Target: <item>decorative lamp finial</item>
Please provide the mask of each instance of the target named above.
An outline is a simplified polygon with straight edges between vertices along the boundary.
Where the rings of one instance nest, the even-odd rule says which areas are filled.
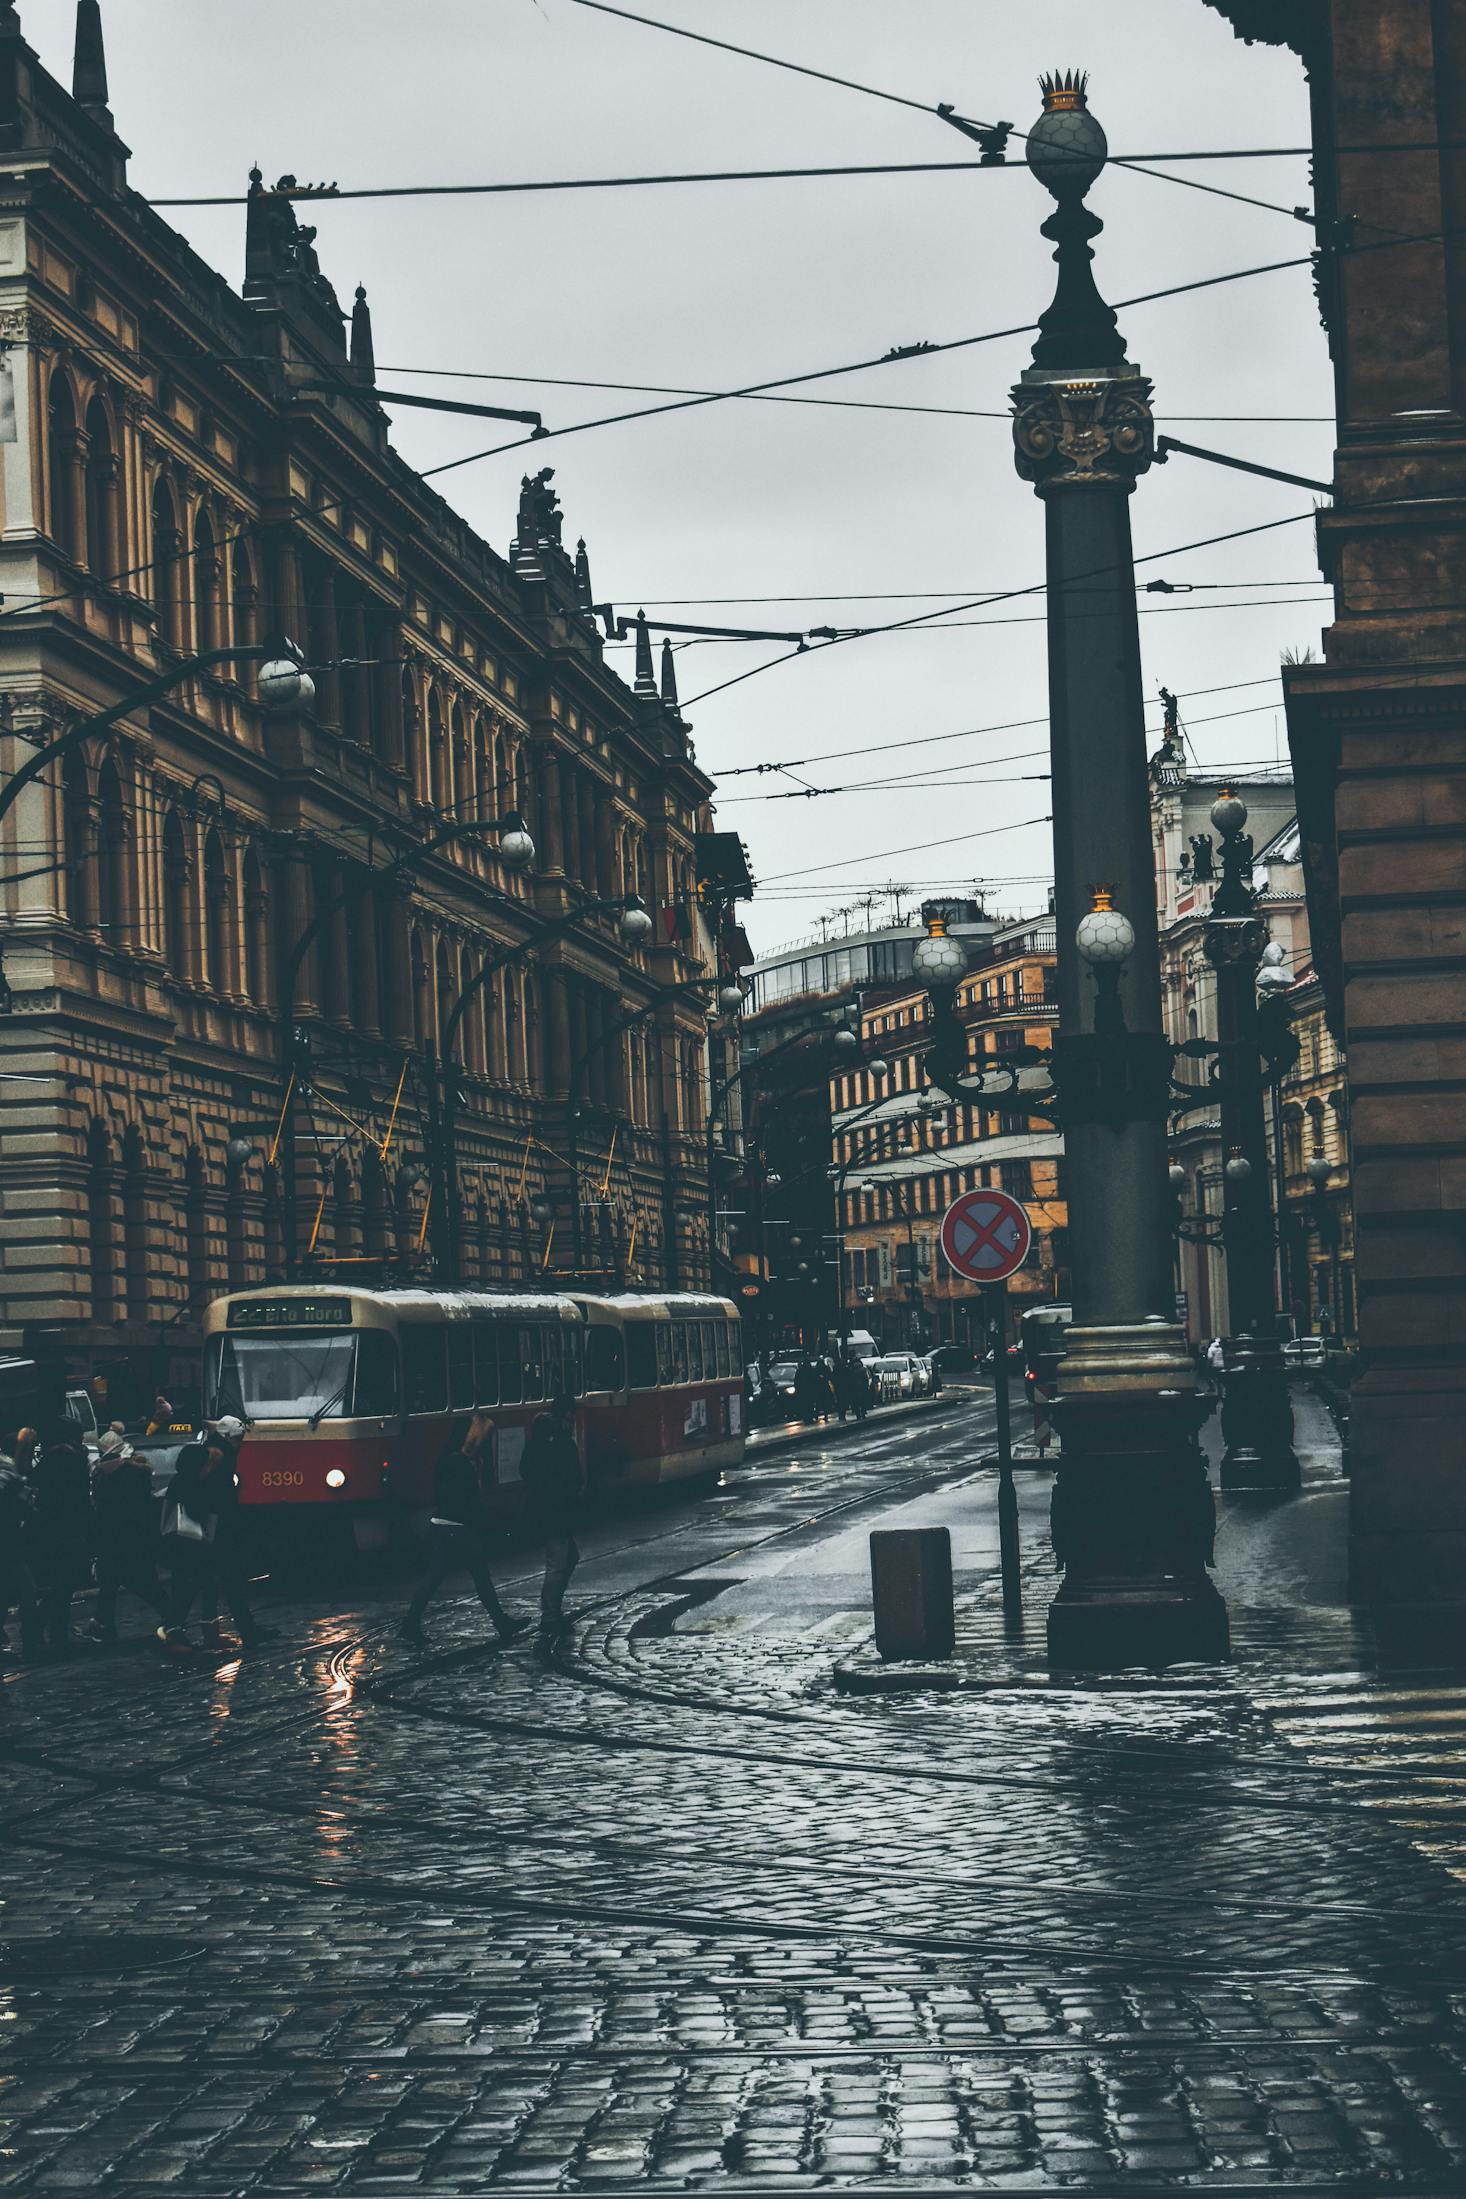
[[[1068,111],[1087,108],[1088,71],[1071,70],[1061,74],[1057,72],[1042,75],[1039,80],[1045,112]]]

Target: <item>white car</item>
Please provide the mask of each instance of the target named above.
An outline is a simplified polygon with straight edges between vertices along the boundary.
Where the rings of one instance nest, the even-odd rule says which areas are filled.
[[[870,1371],[881,1387],[881,1394],[884,1400],[906,1399],[923,1393],[923,1383],[916,1358],[908,1353],[892,1353],[882,1355],[867,1363]]]

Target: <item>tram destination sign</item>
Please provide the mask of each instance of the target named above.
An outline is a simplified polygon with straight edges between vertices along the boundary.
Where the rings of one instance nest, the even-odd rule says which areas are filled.
[[[344,1295],[235,1300],[228,1306],[226,1324],[230,1330],[326,1329],[349,1328],[353,1325],[351,1300]]]

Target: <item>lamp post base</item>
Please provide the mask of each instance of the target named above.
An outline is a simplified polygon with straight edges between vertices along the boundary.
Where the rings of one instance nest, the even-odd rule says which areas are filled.
[[[1220,1421],[1226,1446],[1220,1468],[1220,1484],[1224,1491],[1293,1494],[1301,1487],[1301,1466],[1292,1445],[1293,1415],[1280,1343],[1275,1339],[1246,1336],[1224,1339],[1223,1392]]]
[[[1210,1410],[1179,1329],[1159,1320],[1120,1327],[1069,1330],[1054,1411],[1064,1446],[1052,1506],[1052,1538],[1065,1578],[1048,1616],[1048,1660],[1055,1671],[1101,1671],[1222,1660],[1230,1650],[1226,1608],[1207,1572],[1215,1535],[1214,1503],[1196,1433]]]
[[[1208,1576],[1161,1576],[1139,1581],[1129,1577],[1088,1575],[1082,1582],[1064,1582],[1047,1614],[1047,1658],[1052,1671],[1087,1672],[1115,1671],[1140,1667],[1159,1669],[1179,1663],[1214,1663],[1226,1660],[1230,1648],[1228,1619],[1224,1601]]]

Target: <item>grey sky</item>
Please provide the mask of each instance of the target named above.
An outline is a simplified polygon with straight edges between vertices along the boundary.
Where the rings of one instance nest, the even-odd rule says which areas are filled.
[[[1030,320],[1049,300],[1052,270],[1038,227],[1050,205],[1018,160],[1010,171],[320,207],[318,251],[340,294],[369,285],[380,366],[722,387]],[[348,185],[639,173],[688,168],[963,158],[967,141],[928,117],[551,0],[104,0],[114,113],[148,194],[242,189],[249,165]],[[1042,507],[1014,475],[1006,421],[743,402],[595,431],[548,446],[572,539],[585,533],[598,595],[685,618],[776,626],[873,623],[934,604],[806,601],[672,609],[669,599],[1008,589],[1042,577]],[[1079,0],[903,0],[641,0],[646,12],[969,114],[1032,124],[1041,68],[1089,66],[1092,103],[1117,153],[1307,143],[1306,87],[1292,56],[1241,45],[1202,0],[1127,0],[1122,21]],[[988,764],[1044,745],[1043,726],[921,750],[901,740],[1041,716],[1045,703],[1042,597],[965,616],[1029,620],[860,641],[774,669],[692,709],[699,757],[713,769],[838,752],[800,775],[822,785],[940,766],[949,780],[1044,770],[1044,759]],[[995,906],[1034,907],[1049,863],[1046,826],[885,855],[1043,814],[1042,783],[863,792],[813,801],[745,800],[789,781],[724,778],[720,822],[743,831],[767,891],[749,926],[761,949],[800,934],[866,882],[992,880]],[[1281,647],[1315,643],[1327,606],[1282,600],[1321,592],[1307,523],[1143,569],[1224,589],[1141,600],[1147,683],[1194,692],[1185,712],[1203,763],[1273,757],[1275,711],[1201,721],[1276,700],[1276,685],[1194,693],[1275,674]],[[1306,269],[1126,311],[1121,324],[1165,414],[1329,414],[1329,370]],[[1110,299],[1309,251],[1311,232],[1295,220],[1111,169],[1096,189],[1099,280]],[[1139,555],[1308,509],[1308,493],[1176,460],[1145,479],[1133,507]],[[1027,336],[873,371],[808,393],[999,411],[1032,343]],[[1326,478],[1332,439],[1328,423],[1177,422],[1187,438]],[[507,545],[525,453],[515,450],[447,475],[441,486],[490,541]],[[634,396],[507,384],[441,387],[541,409],[552,427],[639,402]],[[1298,158],[1179,169],[1289,207],[1308,199],[1307,162]],[[423,467],[497,440],[472,423],[399,413],[393,437]],[[234,283],[241,275],[243,212],[233,208],[168,215]],[[20,0],[25,32],[57,74],[69,68],[73,0]],[[678,658],[684,699],[778,650],[695,646]],[[1253,592],[1281,599],[1250,611],[1204,607]],[[838,756],[884,742],[891,755]]]

